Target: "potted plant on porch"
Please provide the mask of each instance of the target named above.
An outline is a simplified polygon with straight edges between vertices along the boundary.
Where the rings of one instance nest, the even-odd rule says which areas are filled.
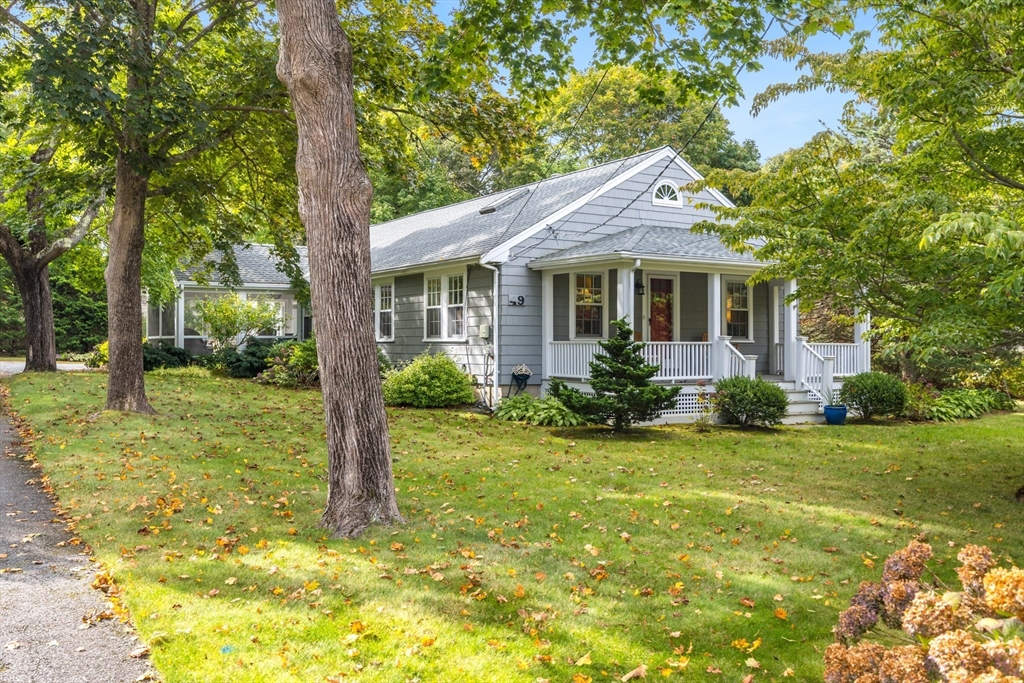
[[[833,390],[827,404],[823,408],[826,423],[830,425],[844,425],[847,415],[847,407],[842,398],[839,390]]]

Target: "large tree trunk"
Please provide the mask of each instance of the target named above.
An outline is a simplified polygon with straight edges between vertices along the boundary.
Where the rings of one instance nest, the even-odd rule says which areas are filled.
[[[54,322],[51,291],[47,266],[40,268],[26,268],[16,278],[22,302],[26,333],[26,371],[53,372],[57,371],[56,360],[55,327]]]
[[[144,215],[149,180],[137,172],[123,153],[117,158],[116,171],[114,209],[108,229],[109,252],[106,279],[108,298],[109,371],[106,409],[110,410],[153,413],[145,394],[142,343],[143,332],[142,325],[141,268],[144,243]]]
[[[370,297],[369,223],[372,188],[360,155],[355,120],[351,47],[340,23],[333,0],[277,0],[281,38],[277,73],[290,92],[298,130],[297,173],[300,193],[299,212],[306,231],[309,256],[311,294],[325,413],[329,467],[328,499],[321,523],[338,536],[356,536],[372,523],[388,524],[402,521],[395,496],[387,421],[377,363]]]

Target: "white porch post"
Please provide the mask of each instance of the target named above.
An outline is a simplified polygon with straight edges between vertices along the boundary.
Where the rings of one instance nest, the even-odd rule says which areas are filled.
[[[792,380],[796,383],[797,390],[801,390],[805,377],[804,358],[803,345],[806,341],[806,337],[798,336],[794,338],[794,350],[792,354],[794,358],[793,367],[793,376]],[[787,377],[790,375],[787,370]]]
[[[801,347],[799,341],[799,328],[798,301],[794,299],[792,303],[786,305],[784,316],[784,378],[788,381],[802,381],[802,372],[798,373],[798,364],[802,358]],[[784,292],[786,298],[797,291],[797,280],[790,280],[785,283]]]
[[[756,375],[756,365],[757,355],[744,355],[744,375],[751,379],[755,379]]]
[[[541,371],[542,387],[546,393],[547,382],[551,375],[551,344],[553,340],[553,274],[549,271],[542,271],[542,367]]]
[[[709,273],[707,291],[708,296],[707,307],[708,312],[707,331],[707,341],[712,342],[711,353],[711,362],[713,381],[717,381],[727,376],[727,358],[725,342],[729,339],[722,339],[722,279],[720,273]]]
[[[863,319],[859,319],[859,311],[855,311],[855,315],[858,315],[858,319],[854,327],[854,340],[857,345],[857,372],[866,372],[871,370],[871,343],[869,335],[870,333],[870,314],[864,314]]]
[[[178,286],[177,299],[175,310],[174,343],[176,347],[183,348],[184,344],[185,320],[185,307],[184,286]]]
[[[835,356],[823,356],[822,388],[823,398],[827,404],[831,404],[834,385],[834,380]]]

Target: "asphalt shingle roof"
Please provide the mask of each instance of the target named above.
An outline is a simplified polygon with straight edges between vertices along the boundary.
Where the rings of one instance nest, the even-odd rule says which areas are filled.
[[[512,238],[554,212],[653,156],[662,152],[661,148],[635,156],[548,179],[535,183],[371,226],[370,230],[372,271],[376,272],[480,256],[504,241]],[[500,204],[493,213],[481,215],[479,209]]]
[[[565,249],[531,261],[530,266],[541,266],[545,263],[567,259],[615,254],[623,254],[629,256],[658,256],[707,260],[724,260],[743,263],[759,263],[750,253],[738,253],[729,249],[717,235],[692,233],[686,228],[654,226],[638,226],[590,242]]]
[[[286,285],[290,284],[288,277],[277,268],[278,261],[271,253],[271,245],[257,244],[235,245],[233,248],[241,280],[245,285]],[[308,276],[308,263],[306,246],[297,246],[302,272]],[[176,271],[177,280],[193,280],[199,268],[192,268],[182,271]],[[209,263],[219,263],[222,257],[222,251],[213,251],[206,260]],[[211,274],[211,280],[217,281],[216,274]]]

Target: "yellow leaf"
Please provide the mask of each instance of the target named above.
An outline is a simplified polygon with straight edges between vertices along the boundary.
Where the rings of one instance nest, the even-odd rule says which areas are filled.
[[[746,666],[753,668],[760,668],[760,664],[757,660],[750,656],[745,662]]]
[[[312,580],[314,581],[304,582],[304,586],[307,591],[313,591],[317,589],[320,585],[318,581]]]
[[[795,674],[794,670],[791,668],[786,668],[782,675],[784,677],[793,677]]]
[[[626,682],[638,678],[646,678],[647,669],[645,665],[641,663],[638,667],[624,675],[620,680]]]
[[[581,673],[578,672],[573,675],[572,683],[592,683],[592,678]]]
[[[362,633],[366,628],[365,624],[359,620],[355,620],[350,623],[350,630],[354,633]]]
[[[232,576],[225,580],[225,584],[230,585],[235,585],[237,581],[237,578]]]
[[[590,655],[590,651],[580,658],[575,662],[575,666],[582,666],[589,665],[592,663]]]
[[[775,610],[774,614],[776,618],[783,620],[787,620],[788,615],[786,610],[780,607]]]

